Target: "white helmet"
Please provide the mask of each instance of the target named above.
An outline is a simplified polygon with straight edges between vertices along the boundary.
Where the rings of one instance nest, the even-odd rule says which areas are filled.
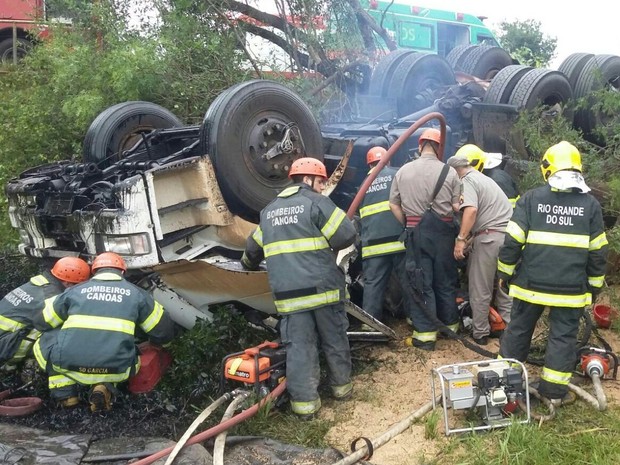
[[[486,161],[484,165],[485,170],[494,168],[498,166],[502,163],[503,159],[503,155],[500,153],[494,153],[488,152],[486,155]]]

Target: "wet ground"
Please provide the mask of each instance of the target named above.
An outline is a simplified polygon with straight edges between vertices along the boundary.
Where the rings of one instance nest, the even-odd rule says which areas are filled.
[[[16,393],[11,397],[39,396],[43,401],[43,407],[35,413],[24,417],[0,417],[1,423],[25,426],[57,432],[71,432],[71,434],[91,434],[94,439],[141,436],[174,438],[181,434],[186,426],[191,423],[196,414],[191,407],[178,405],[174,399],[165,398],[160,392],[154,391],[144,394],[132,394],[122,388],[117,396],[111,411],[102,413],[91,413],[86,399],[87,392],[80,393],[82,402],[77,406],[67,409],[59,407],[50,399],[45,385],[46,381],[43,377],[37,375],[30,387]],[[11,376],[3,378],[0,382],[0,390],[23,384],[18,377]]]

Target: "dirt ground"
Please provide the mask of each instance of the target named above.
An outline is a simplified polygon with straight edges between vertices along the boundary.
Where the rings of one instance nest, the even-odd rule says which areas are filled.
[[[328,431],[327,439],[332,445],[343,451],[349,451],[351,441],[361,436],[373,439],[379,436],[396,423],[431,401],[431,369],[450,364],[483,360],[484,358],[456,341],[440,339],[434,352],[428,352],[405,346],[403,340],[380,346],[374,346],[354,351],[354,356],[371,360],[371,369],[354,377],[354,395],[352,400],[345,403],[327,403],[320,413],[320,417],[336,421],[336,425]],[[442,415],[439,422],[439,434],[435,440],[424,439],[424,421],[414,425],[402,434],[375,451],[370,461],[377,465],[410,465],[424,463],[423,458],[431,459],[440,453],[445,440]],[[604,386],[610,404],[620,402],[620,383],[616,381],[605,381]],[[600,332],[615,351],[620,350],[620,339],[608,329]],[[409,327],[403,321],[394,328],[401,338],[411,335]],[[485,349],[495,353],[499,350],[498,339],[491,339]],[[538,368],[527,366],[530,378],[538,377]]]

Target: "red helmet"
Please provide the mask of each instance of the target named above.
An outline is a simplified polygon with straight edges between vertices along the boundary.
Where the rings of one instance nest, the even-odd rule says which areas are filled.
[[[93,272],[101,268],[115,268],[124,271],[127,269],[125,262],[122,257],[115,253],[111,252],[104,252],[97,256],[93,262],[91,268]]]
[[[367,153],[366,160],[368,165],[369,164],[374,163],[380,161],[386,155],[387,151],[385,148],[378,146],[369,149]]]
[[[63,257],[57,261],[51,270],[51,274],[59,280],[69,282],[75,284],[85,281],[90,278],[90,268],[84,260],[76,257]]]
[[[304,157],[298,159],[294,161],[289,171],[288,177],[291,177],[297,175],[301,175],[320,176],[327,179],[327,173],[325,165],[319,160],[315,158],[308,157]]]
[[[429,141],[434,142],[438,144],[440,144],[441,140],[441,133],[438,129],[432,128],[428,129],[427,129],[420,135],[419,140],[419,145],[422,145],[424,141]]]

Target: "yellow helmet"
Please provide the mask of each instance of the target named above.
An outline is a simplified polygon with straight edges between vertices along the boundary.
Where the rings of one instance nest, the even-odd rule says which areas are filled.
[[[486,159],[486,153],[477,146],[473,144],[466,144],[457,151],[454,156],[458,158],[462,158],[467,159],[470,165],[477,170],[481,172],[483,170]]]
[[[581,156],[578,149],[573,145],[566,141],[561,141],[561,142],[550,147],[545,153],[542,158],[541,165],[541,170],[544,180],[547,181],[550,176],[561,170],[570,170],[582,172],[582,167]]]

